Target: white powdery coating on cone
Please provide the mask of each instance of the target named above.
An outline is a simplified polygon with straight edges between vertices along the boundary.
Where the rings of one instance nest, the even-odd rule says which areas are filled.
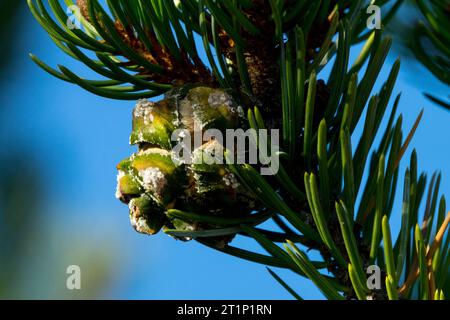
[[[120,181],[125,175],[126,174],[122,171],[120,170],[118,171],[117,180],[117,184],[115,196],[118,200],[119,199],[123,196],[122,195],[120,188]]]
[[[223,177],[223,180],[226,185],[226,186],[230,186],[234,189],[237,189],[240,185],[238,181],[233,173],[229,173]]]
[[[223,105],[227,105],[232,111],[232,113],[234,109],[233,106],[233,101],[230,95],[227,94],[221,90],[216,90],[211,93],[208,98],[208,104],[213,107],[217,108]]]
[[[232,97],[227,93],[222,91],[223,90],[215,90],[209,95],[208,99],[208,103],[211,107],[216,108],[218,108],[224,105],[226,105],[231,113],[243,118],[245,117],[245,113],[243,107],[239,105],[236,106],[234,101]]]
[[[133,227],[134,227],[136,231],[142,233],[146,233],[149,228],[147,224],[147,223],[146,219],[142,217],[136,218],[137,217],[132,217],[131,219],[131,223]]]
[[[142,179],[143,185],[143,187],[147,190],[152,192],[158,195],[161,195],[163,190],[165,187],[167,183],[167,181],[162,171],[158,168],[154,167],[151,167],[144,170],[139,171],[139,174]]]
[[[152,113],[155,105],[156,104],[145,99],[140,99],[142,100],[138,100],[138,101],[135,108],[133,112],[134,112],[133,116],[136,118],[143,118],[144,122],[144,125],[148,125],[153,122],[154,118]]]
[[[130,214],[130,222],[132,226],[137,232],[142,233],[148,233],[149,229],[147,221],[141,214],[138,209],[135,205],[135,199],[132,199],[129,204]]]

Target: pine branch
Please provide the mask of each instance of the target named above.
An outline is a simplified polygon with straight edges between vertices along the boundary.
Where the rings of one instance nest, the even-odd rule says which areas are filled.
[[[172,237],[185,241],[193,239],[209,247],[242,259],[290,270],[311,280],[330,299],[439,299],[448,292],[449,239],[445,200],[442,196],[438,205],[440,176],[431,180],[421,230],[418,221],[420,205],[426,186],[426,175],[418,175],[417,154],[413,152],[405,177],[402,212],[397,215],[393,211],[400,165],[422,117],[422,112],[407,135],[403,135],[402,116],[395,114],[401,97],[391,101],[400,67],[399,61],[394,63],[385,83],[377,93],[373,92],[393,41],[383,36],[383,30],[366,32],[365,1],[320,1],[264,0],[222,1],[216,0],[142,1],[109,0],[103,7],[98,0],[77,1],[79,12],[74,13],[81,23],[82,29],[70,28],[66,21],[69,17],[58,0],[48,0],[51,11],[39,0],[27,0],[32,13],[61,49],[99,74],[102,79],[86,80],[62,65],[56,71],[34,56],[32,60],[52,75],[99,95],[115,99],[135,100],[167,94],[157,102],[139,100],[133,114],[133,130],[130,141],[139,147],[136,153],[119,164],[117,197],[129,206],[132,225],[139,233],[154,234],[162,230]],[[280,170],[273,176],[265,177],[258,172],[262,165],[230,163],[236,151],[225,149],[223,142],[212,139],[195,146],[191,159],[216,160],[223,156],[226,163],[186,163],[172,158],[174,143],[170,138],[180,129],[204,133],[208,130],[249,129],[279,129],[281,133]],[[367,268],[374,263],[382,270],[382,288],[373,289],[366,286]],[[268,253],[264,254],[229,245],[238,236],[250,237]],[[250,134],[249,139],[262,151],[271,144],[272,136],[263,138]],[[391,234],[390,221],[401,216],[402,229],[398,235]],[[358,59],[350,61],[351,46],[365,41]],[[271,275],[297,299],[299,295],[272,270]],[[387,23],[398,9],[402,1],[396,1],[385,17]],[[282,231],[266,228],[263,223],[273,219]],[[320,261],[311,261],[306,251],[314,251],[322,256]],[[332,71],[328,79],[323,79],[323,70],[328,65]],[[380,129],[387,111],[391,113],[385,129]],[[361,135],[356,135],[355,128],[360,125],[364,128]],[[374,1],[380,6],[389,1]]]

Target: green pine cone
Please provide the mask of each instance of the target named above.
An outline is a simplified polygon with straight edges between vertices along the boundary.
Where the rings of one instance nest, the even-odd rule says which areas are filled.
[[[219,130],[225,136],[226,129],[239,129],[243,116],[241,110],[230,94],[221,89],[196,86],[187,86],[169,92],[162,101],[150,102],[146,100],[139,100],[133,113],[133,128],[129,143],[138,145],[138,152],[118,164],[118,175],[117,198],[129,205],[131,223],[138,232],[146,234],[156,234],[162,227],[184,231],[206,230],[221,227],[221,226],[169,218],[164,214],[170,209],[174,209],[221,217],[232,217],[249,215],[255,208],[255,200],[240,184],[224,163],[224,148],[217,140],[211,139],[205,142],[190,153],[190,161],[184,162],[179,160],[172,148],[180,142],[174,134],[176,130],[186,130],[191,136],[191,140],[186,143],[194,147],[194,133],[203,133],[209,129]],[[226,238],[231,240],[232,236]]]

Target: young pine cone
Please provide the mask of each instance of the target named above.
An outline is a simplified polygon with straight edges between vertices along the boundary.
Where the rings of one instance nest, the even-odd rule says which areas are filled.
[[[233,217],[250,215],[255,208],[254,199],[240,184],[224,163],[224,148],[220,142],[212,138],[195,144],[194,134],[203,134],[206,130],[215,129],[222,133],[224,137],[226,129],[236,129],[240,127],[243,117],[241,109],[226,91],[207,87],[199,87],[189,86],[168,93],[163,100],[155,103],[144,100],[139,100],[133,113],[133,128],[129,143],[138,146],[138,151],[118,165],[118,175],[117,198],[129,205],[131,225],[139,232],[154,235],[164,227],[186,231],[204,230],[221,227],[208,224],[167,218],[166,210],[175,209],[200,214]],[[194,150],[180,156],[174,147],[179,145],[182,137],[184,147],[189,147]]]

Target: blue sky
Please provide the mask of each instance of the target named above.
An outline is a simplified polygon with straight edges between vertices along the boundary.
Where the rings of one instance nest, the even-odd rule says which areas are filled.
[[[57,80],[38,68],[27,56],[30,51],[51,65],[64,64],[85,75],[89,75],[84,67],[59,51],[28,12],[18,32],[14,65],[7,74],[2,73],[0,104],[5,107],[1,129],[3,148],[26,150],[24,157],[36,162],[37,174],[42,178],[46,199],[41,223],[59,231],[56,236],[48,240],[55,252],[62,252],[68,243],[83,243],[82,248],[94,247],[113,256],[114,265],[107,267],[113,275],[108,286],[98,294],[100,298],[141,299],[283,299],[291,297],[268,274],[264,267],[214,252],[193,242],[181,243],[161,234],[153,237],[140,236],[130,227],[127,208],[114,198],[116,179],[116,164],[135,150],[128,145],[133,102],[114,101],[94,96],[75,86]],[[395,93],[403,92],[399,110],[404,116],[404,132],[409,131],[421,109],[425,109],[423,120],[412,143],[419,153],[419,168],[430,174],[437,169],[443,172],[442,192],[450,195],[450,184],[448,163],[450,142],[448,136],[449,113],[433,105],[422,96],[422,89],[442,94],[449,90],[436,82],[426,70],[410,61],[404,61]],[[321,298],[320,294],[309,281],[281,272],[285,279],[306,298]],[[61,276],[61,283],[65,282],[63,264],[76,264],[79,254],[64,252],[63,262],[54,263],[47,262],[46,266]],[[390,56],[381,76],[385,80],[396,55],[394,51]],[[44,294],[37,287],[28,297],[54,297],[51,290]],[[401,200],[398,196],[394,210],[394,217],[398,217]],[[22,266],[25,274],[32,271],[32,266]],[[60,286],[59,282],[48,285]]]

